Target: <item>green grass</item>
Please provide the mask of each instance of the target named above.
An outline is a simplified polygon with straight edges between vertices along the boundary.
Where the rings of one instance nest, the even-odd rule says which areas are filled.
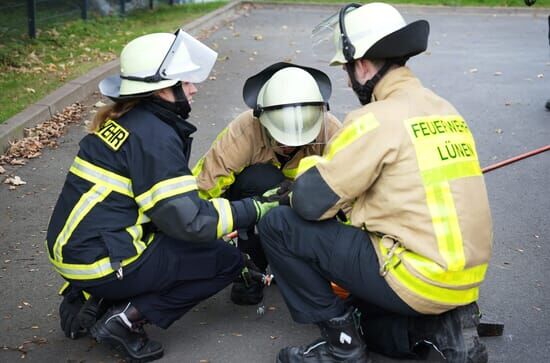
[[[140,35],[155,32],[171,32],[186,23],[224,5],[225,1],[201,4],[190,4],[175,6],[160,6],[153,10],[137,10],[122,18],[117,16],[99,17],[86,21],[78,20],[69,22],[59,27],[41,31],[36,39],[29,39],[26,35],[3,37],[0,42],[0,119],[1,123],[67,82],[84,74],[93,68],[116,58],[125,44],[130,40]]]

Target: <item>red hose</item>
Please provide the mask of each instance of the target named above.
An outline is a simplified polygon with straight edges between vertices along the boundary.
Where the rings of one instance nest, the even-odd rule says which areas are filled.
[[[482,172],[485,173],[489,172],[515,162],[529,157],[546,151],[550,150],[550,144],[531,151],[505,160],[486,167],[482,169]]]

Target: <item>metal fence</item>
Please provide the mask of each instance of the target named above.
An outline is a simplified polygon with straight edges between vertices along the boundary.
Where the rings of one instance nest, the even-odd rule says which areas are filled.
[[[33,39],[39,36],[40,30],[47,29],[64,22],[81,18],[85,20],[92,16],[113,15],[117,14],[122,16],[136,9],[152,9],[162,3],[171,5],[195,2],[203,2],[194,0],[0,0],[0,40],[5,37],[26,34]]]

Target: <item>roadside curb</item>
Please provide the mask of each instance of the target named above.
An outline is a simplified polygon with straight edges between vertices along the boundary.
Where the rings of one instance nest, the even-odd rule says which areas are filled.
[[[9,147],[10,141],[18,139],[23,137],[25,128],[33,127],[42,122],[47,120],[66,107],[76,102],[84,99],[98,89],[99,82],[104,78],[118,72],[119,64],[119,60],[115,60],[96,67],[84,75],[72,80],[25,109],[21,112],[10,118],[0,125],[0,154],[4,153]],[[212,25],[234,15],[243,1],[232,1],[226,5],[188,23],[181,26],[187,31],[193,33],[203,27]]]

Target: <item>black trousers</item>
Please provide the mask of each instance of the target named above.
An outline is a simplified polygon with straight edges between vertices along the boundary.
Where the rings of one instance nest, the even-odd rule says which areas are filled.
[[[264,192],[273,188],[283,181],[285,178],[281,171],[272,164],[254,164],[244,169],[240,174],[236,176],[235,181],[223,195],[229,200],[238,200],[249,197],[257,196],[261,196]],[[239,241],[238,246],[241,251],[249,255],[259,269],[265,270],[268,264],[258,236],[254,231],[254,226],[248,230],[239,232]]]
[[[135,270],[125,275],[122,280],[111,281],[100,285],[85,288],[91,295],[115,301],[130,302],[152,323],[162,328],[166,329],[194,306],[226,287],[237,277],[243,266],[241,254],[237,249],[220,240],[209,243],[195,243],[177,240],[161,235],[158,244],[142,264]]]
[[[263,247],[279,288],[288,306],[294,320],[301,323],[315,323],[322,322],[343,314],[348,305],[333,292],[329,282],[333,281],[350,292],[363,313],[362,323],[369,349],[391,356],[405,357],[411,355],[408,334],[409,318],[420,315],[399,298],[379,274],[379,265],[375,251],[368,234],[357,228],[345,225],[333,219],[319,222],[304,221],[290,207],[279,207],[270,211],[260,222],[258,226]]]

